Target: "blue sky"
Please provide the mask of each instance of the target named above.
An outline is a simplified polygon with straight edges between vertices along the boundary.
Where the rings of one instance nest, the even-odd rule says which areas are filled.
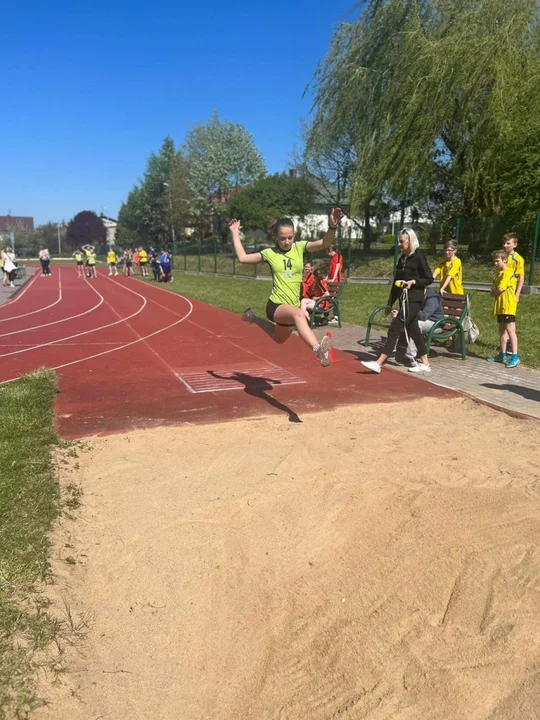
[[[92,209],[115,217],[122,201],[143,172],[150,151],[158,150],[167,133],[180,145],[192,124],[207,120],[216,108],[222,117],[243,124],[253,135],[271,173],[284,169],[293,145],[298,142],[299,118],[309,114],[311,100],[301,98],[340,20],[351,20],[355,0],[278,0],[262,4],[237,0],[193,2],[164,0],[136,3],[119,0],[83,2],[62,0],[52,3],[6,0],[0,6],[0,25],[2,29],[2,111],[0,115],[0,215],[32,215],[37,223],[71,218],[79,210]]]

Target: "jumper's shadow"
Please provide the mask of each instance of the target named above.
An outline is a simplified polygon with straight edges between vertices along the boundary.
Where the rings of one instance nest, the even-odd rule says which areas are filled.
[[[511,384],[482,383],[482,386],[490,389],[505,390],[520,395],[526,399],[540,402],[540,391],[528,387]]]
[[[244,392],[249,395],[265,401],[274,408],[287,414],[289,422],[298,423],[303,422],[295,412],[272,396],[267,394],[267,391],[271,391],[274,385],[281,384],[281,381],[258,376],[256,377],[236,371],[227,376],[223,376],[213,371],[208,371],[208,374],[217,379],[230,380],[236,381],[244,385]]]

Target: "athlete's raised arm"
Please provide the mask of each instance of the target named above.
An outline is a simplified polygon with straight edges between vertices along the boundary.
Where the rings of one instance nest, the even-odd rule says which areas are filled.
[[[243,264],[256,264],[262,262],[262,256],[260,252],[252,253],[246,253],[240,238],[241,222],[236,219],[232,219],[229,224],[229,226],[231,233],[233,245],[238,261]]]

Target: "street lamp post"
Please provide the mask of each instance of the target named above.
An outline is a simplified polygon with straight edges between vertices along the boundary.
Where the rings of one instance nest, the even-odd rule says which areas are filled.
[[[61,254],[61,238],[60,229],[61,225],[59,223],[57,226],[58,247],[58,251],[59,257]]]
[[[176,252],[176,238],[174,225],[173,220],[173,209],[172,196],[171,189],[169,183],[165,182],[162,184],[168,189],[170,210],[171,216],[171,234],[173,250],[172,257],[172,267],[174,270],[174,259]]]

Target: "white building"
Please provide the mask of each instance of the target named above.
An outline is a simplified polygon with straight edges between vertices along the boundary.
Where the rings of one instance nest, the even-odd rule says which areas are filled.
[[[114,246],[115,242],[117,225],[118,225],[118,221],[115,219],[107,217],[102,214],[100,217],[106,229],[107,233],[107,244],[110,246]]]

